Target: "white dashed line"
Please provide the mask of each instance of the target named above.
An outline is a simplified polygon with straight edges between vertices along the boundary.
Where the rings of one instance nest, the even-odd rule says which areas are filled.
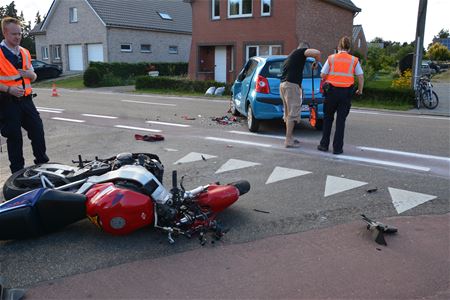
[[[64,109],[56,108],[42,107],[38,106],[36,107],[39,111],[39,109],[42,109],[54,111],[64,111]]]
[[[264,147],[271,147],[273,146],[269,144],[257,143],[245,141],[228,139],[213,137],[205,137],[206,140],[211,140],[223,142],[232,143],[242,144],[255,146]]]
[[[259,134],[250,132],[240,131],[227,131],[230,133],[244,135],[255,136],[259,137],[263,137],[279,139],[283,140],[286,138],[283,136],[271,135]]]
[[[395,150],[391,150],[379,148],[366,147],[360,146],[361,147],[356,147],[364,151],[369,151],[385,153],[402,155],[404,156],[408,156],[420,158],[430,159],[443,160],[449,162],[450,162],[450,158],[446,157],[437,156],[408,152],[399,151]]]
[[[146,123],[153,124],[164,125],[168,126],[183,127],[191,127],[190,125],[180,124],[175,123],[171,123],[155,121],[146,121]]]
[[[162,130],[151,129],[147,128],[143,128],[130,126],[120,125],[115,125],[114,127],[118,128],[134,130],[137,130],[151,132],[162,132]]]
[[[372,159],[360,157],[341,155],[339,155],[338,159],[348,160],[366,162],[381,165],[398,167],[403,168],[412,169],[426,172],[430,171],[430,168],[415,165],[399,163],[389,161],[385,161],[376,159]]]
[[[350,111],[353,113],[359,114],[376,115],[384,116],[397,117],[409,118],[422,119],[445,120],[450,121],[450,118],[448,117],[431,116],[427,116],[411,114],[406,115],[406,114],[385,113],[368,111],[352,110]]]
[[[82,116],[91,117],[97,118],[112,119],[117,119],[117,117],[111,116],[102,115],[88,114],[81,114]]]
[[[61,111],[53,110],[45,109],[36,109],[40,112],[44,112],[53,113],[59,114],[63,112]]]
[[[51,119],[56,120],[65,121],[69,122],[82,123],[86,122],[84,120],[72,119],[64,118],[54,117]]]
[[[174,104],[164,103],[146,102],[141,101],[127,100],[120,100],[123,102],[136,103],[140,104],[155,105],[166,106],[170,106],[174,107],[178,105]]]

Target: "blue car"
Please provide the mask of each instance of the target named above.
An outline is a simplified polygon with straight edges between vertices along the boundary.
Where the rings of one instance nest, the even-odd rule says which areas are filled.
[[[239,74],[232,87],[232,111],[233,115],[237,115],[241,114],[247,117],[248,128],[252,132],[257,132],[261,121],[266,120],[283,118],[283,104],[281,99],[279,87],[283,64],[287,56],[283,55],[278,55],[274,56],[256,56],[249,59]],[[315,128],[321,131],[323,124],[323,102],[324,98],[320,91],[320,76],[321,64],[316,68],[313,75],[311,69],[314,58],[307,58],[303,72],[303,79],[302,83],[303,95],[302,109],[300,114],[302,118],[310,118],[309,106],[312,102],[312,75],[314,76],[314,89],[315,103],[317,104],[316,123]]]

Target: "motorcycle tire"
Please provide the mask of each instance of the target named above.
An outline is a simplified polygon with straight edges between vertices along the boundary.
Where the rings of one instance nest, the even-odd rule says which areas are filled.
[[[250,189],[250,184],[248,181],[244,180],[238,180],[240,181],[233,182],[228,185],[232,185],[235,187],[239,190],[239,195],[241,196],[247,193]]]

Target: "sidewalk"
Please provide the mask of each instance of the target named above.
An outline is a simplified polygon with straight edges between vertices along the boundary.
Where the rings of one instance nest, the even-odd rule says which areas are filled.
[[[422,107],[418,110],[414,108],[408,111],[408,112],[412,113],[416,113],[420,115],[434,115],[445,116],[450,117],[450,83],[438,83],[433,82],[433,88],[439,98],[439,104],[437,108],[432,110]]]
[[[388,247],[380,246],[373,241],[363,222],[355,222],[324,229],[272,237],[243,244],[209,246],[199,249],[161,258],[133,262],[109,268],[43,283],[28,290],[26,299],[222,299],[410,299],[450,299],[449,279],[450,275],[449,228],[450,214],[431,216],[395,217],[384,220],[387,224],[398,227],[398,234],[386,237]]]

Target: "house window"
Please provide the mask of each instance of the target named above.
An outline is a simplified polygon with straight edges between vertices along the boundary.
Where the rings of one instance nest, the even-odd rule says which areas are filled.
[[[270,16],[271,14],[271,0],[261,0],[261,16]]]
[[[159,15],[162,19],[167,20],[173,20],[171,16],[167,13],[162,12],[158,12]]]
[[[358,48],[361,48],[361,39],[358,39]]]
[[[169,46],[169,54],[178,54],[178,46]]]
[[[69,8],[69,19],[70,23],[74,23],[78,22],[78,19],[77,8],[73,7],[71,8]]]
[[[60,45],[56,45],[55,47],[54,45],[54,59],[56,60],[60,60],[61,58],[61,47]]]
[[[121,44],[121,52],[132,52],[132,45],[130,44]]]
[[[141,52],[144,53],[150,53],[151,51],[151,45],[149,44],[141,44]]]
[[[220,19],[220,0],[211,0],[212,2],[212,19]]]
[[[252,57],[255,56],[279,55],[281,54],[281,45],[250,45],[246,47],[246,58],[247,60]]]
[[[228,0],[228,18],[247,17],[252,16],[252,0]]]
[[[42,47],[42,59],[47,60],[48,60],[49,56],[49,54],[48,47]]]

